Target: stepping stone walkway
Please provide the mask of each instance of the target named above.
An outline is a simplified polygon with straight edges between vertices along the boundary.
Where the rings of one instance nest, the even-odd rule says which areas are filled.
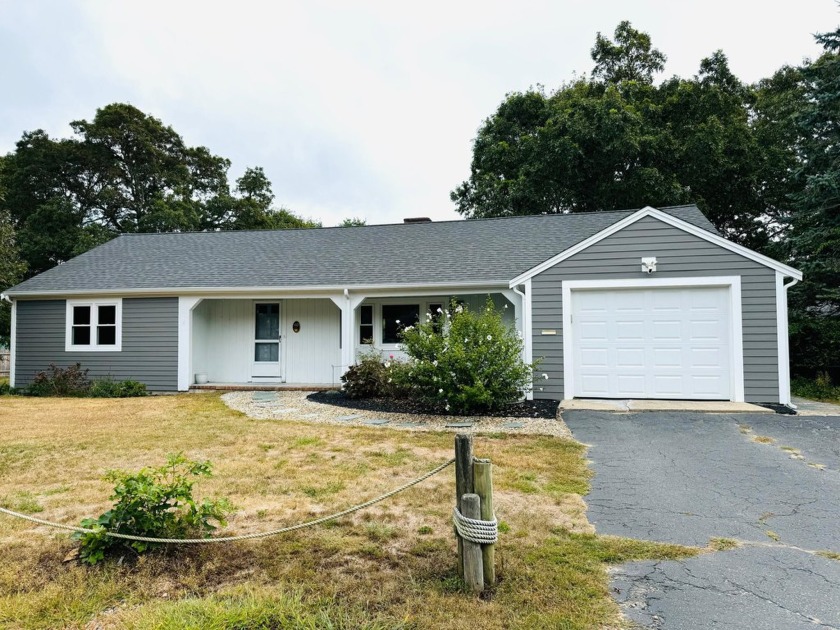
[[[372,419],[364,420],[362,424],[378,426],[389,424],[389,420],[381,418],[374,418]]]
[[[356,414],[354,415],[350,415],[338,416],[336,419],[340,421],[350,421],[355,420],[363,416]]]
[[[252,397],[253,401],[258,402],[277,401],[277,392],[255,392]]]
[[[472,427],[474,423],[470,422],[464,422],[460,423],[450,423],[445,425],[445,428],[470,428]]]

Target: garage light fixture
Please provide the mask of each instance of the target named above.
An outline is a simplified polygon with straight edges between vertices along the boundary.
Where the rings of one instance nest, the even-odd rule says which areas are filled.
[[[648,274],[652,273],[656,271],[657,259],[654,257],[641,257],[641,271]]]

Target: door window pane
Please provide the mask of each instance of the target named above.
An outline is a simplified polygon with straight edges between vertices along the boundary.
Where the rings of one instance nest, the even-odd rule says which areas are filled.
[[[279,304],[256,304],[256,314],[255,335],[256,339],[279,339]]]
[[[400,336],[402,329],[408,326],[414,326],[419,320],[419,304],[407,304],[405,305],[383,305],[382,309],[383,323],[383,343],[398,343],[401,341]]]
[[[373,305],[364,305],[360,307],[360,314],[359,337],[361,344],[373,344]]]
[[[260,362],[275,362],[279,361],[279,344],[270,342],[266,343],[255,343],[255,361]]]

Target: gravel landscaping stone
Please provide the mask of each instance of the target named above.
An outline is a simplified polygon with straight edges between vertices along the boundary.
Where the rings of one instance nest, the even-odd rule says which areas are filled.
[[[256,401],[254,392],[238,391],[225,393],[221,398],[231,408],[241,412],[254,419],[269,420],[297,421],[315,424],[345,425],[411,431],[444,431],[470,433],[542,434],[572,439],[570,431],[558,413],[556,401],[532,401],[538,404],[531,408],[542,408],[542,415],[548,415],[546,410],[553,407],[551,417],[495,416],[457,416],[422,413],[400,412],[378,409],[364,409],[364,411],[375,411],[376,415],[348,414],[348,406],[342,403],[346,400],[341,394],[322,394],[316,403],[307,392],[293,391],[276,392],[276,401]],[[383,420],[388,423],[370,424],[374,420]]]

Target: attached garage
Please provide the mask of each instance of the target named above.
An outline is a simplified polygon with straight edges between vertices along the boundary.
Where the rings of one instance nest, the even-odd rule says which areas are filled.
[[[695,286],[680,286],[668,281],[626,282],[565,282],[564,296],[568,305],[569,326],[564,326],[564,341],[570,365],[564,370],[567,375],[566,385],[571,397],[709,400],[728,400],[738,397],[736,392],[743,389],[743,365],[739,360],[742,350],[739,313],[733,313],[733,307],[740,304],[740,278],[700,280]]]
[[[710,224],[648,207],[579,242],[510,281],[513,288],[519,287],[529,298],[528,354],[540,363],[533,393],[535,398],[583,398],[703,400],[729,400],[739,402],[790,403],[787,322],[787,289],[803,277],[797,270],[723,238]]]

